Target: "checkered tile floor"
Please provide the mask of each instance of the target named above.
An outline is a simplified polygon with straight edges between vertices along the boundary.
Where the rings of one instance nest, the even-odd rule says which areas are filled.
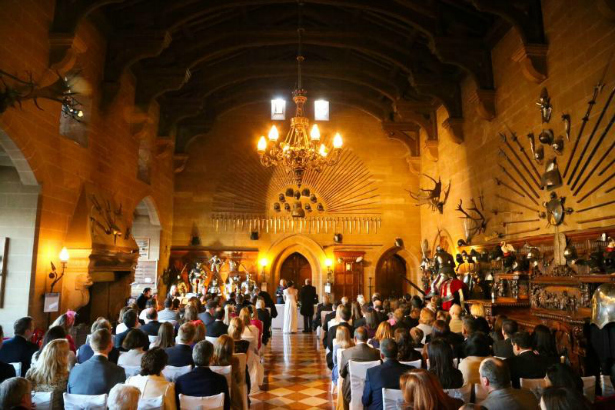
[[[259,393],[251,396],[251,409],[334,409],[334,398],[330,393],[330,372],[327,367],[323,349],[320,342],[315,334],[299,334],[285,335],[279,331],[274,331],[274,335],[265,352],[264,366],[265,370],[265,384]]]

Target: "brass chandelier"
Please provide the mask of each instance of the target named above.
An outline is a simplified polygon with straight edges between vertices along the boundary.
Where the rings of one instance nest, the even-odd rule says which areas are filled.
[[[308,130],[310,126],[310,120],[304,116],[304,106],[307,100],[307,91],[302,88],[302,77],[301,64],[304,60],[302,53],[302,34],[304,30],[301,26],[301,9],[302,3],[299,3],[299,23],[298,34],[299,42],[297,59],[298,67],[298,78],[297,87],[293,93],[293,100],[296,105],[296,115],[291,119],[290,128],[284,140],[279,142],[279,132],[274,124],[270,130],[267,139],[263,135],[258,142],[257,149],[260,156],[261,164],[266,167],[275,166],[284,166],[287,173],[293,173],[294,181],[300,188],[305,172],[310,169],[319,172],[326,166],[333,166],[339,161],[341,149],[343,142],[340,134],[336,133],[332,142],[332,148],[327,147],[321,140],[320,131],[315,123],[308,135]]]

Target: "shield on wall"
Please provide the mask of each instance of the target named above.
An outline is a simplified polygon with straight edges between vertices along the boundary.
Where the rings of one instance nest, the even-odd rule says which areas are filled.
[[[547,219],[550,225],[560,225],[563,221],[565,215],[564,202],[564,198],[559,198],[552,192],[551,198],[545,205],[547,212]]]

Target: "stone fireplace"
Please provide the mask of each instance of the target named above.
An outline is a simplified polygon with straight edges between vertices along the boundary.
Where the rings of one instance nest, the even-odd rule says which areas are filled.
[[[130,296],[130,285],[134,280],[134,274],[138,256],[138,247],[131,233],[131,213],[124,211],[121,204],[117,205],[111,196],[89,184],[85,184],[70,225],[66,243],[70,256],[62,288],[62,310],[71,309],[78,311],[78,323],[90,323],[101,315],[113,321]]]

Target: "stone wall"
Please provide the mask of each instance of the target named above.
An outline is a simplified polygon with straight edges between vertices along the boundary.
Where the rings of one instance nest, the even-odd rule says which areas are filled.
[[[238,173],[237,169],[245,167],[241,162],[249,161],[255,163],[252,173],[261,173],[255,146],[259,136],[267,133],[271,125],[268,105],[253,105],[232,111],[219,118],[211,132],[192,143],[189,148],[190,158],[184,171],[176,177],[174,215],[173,246],[188,246],[193,232],[198,232],[202,245],[211,249],[238,248],[257,248],[261,258],[265,257],[271,262],[267,272],[269,281],[273,284],[282,262],[280,255],[288,255],[290,250],[300,252],[317,267],[312,266],[314,281],[322,294],[322,285],[326,279],[325,258],[332,258],[334,251],[357,250],[366,251],[365,284],[364,294],[368,293],[368,278],[374,276],[377,262],[386,251],[394,247],[395,238],[403,238],[407,248],[399,250],[415,280],[420,252],[418,246],[420,235],[418,208],[413,205],[405,189],[417,190],[417,177],[409,172],[407,160],[409,153],[402,143],[389,139],[382,130],[381,123],[360,110],[332,107],[331,122],[320,124],[321,133],[325,135],[339,130],[344,138],[344,150],[350,150],[365,165],[379,194],[377,201],[382,224],[377,234],[369,234],[345,231],[342,244],[336,245],[333,239],[333,230],[307,233],[274,232],[263,229],[258,240],[250,240],[248,231],[240,232],[231,227],[226,233],[219,225],[217,230],[211,219],[215,194],[235,177],[246,180],[246,186],[233,192],[236,197],[257,195],[256,202],[263,203],[269,215],[280,216],[272,210],[272,204],[283,186],[273,189],[273,179],[267,180],[261,192],[255,193],[250,188],[250,172]],[[288,121],[278,124],[282,138],[288,129]],[[336,216],[326,212],[324,216]]]
[[[493,238],[496,232],[507,234],[538,228],[535,232],[506,236],[505,239],[553,233],[554,228],[543,221],[502,226],[504,221],[536,219],[537,213],[497,198],[496,194],[515,199],[515,195],[508,190],[496,185],[494,178],[499,178],[513,185],[500,169],[499,164],[505,165],[509,172],[514,173],[510,164],[498,155],[498,147],[504,147],[498,133],[507,133],[510,142],[510,130],[514,131],[531,157],[531,152],[526,134],[533,132],[537,137],[541,130],[541,116],[536,103],[543,87],[547,87],[553,107],[552,121],[544,128],[553,128],[556,136],[564,134],[561,113],[569,113],[572,119],[571,142],[566,141],[563,155],[558,158],[560,173],[564,173],[565,167],[595,85],[600,80],[615,43],[615,24],[605,18],[597,9],[597,2],[545,0],[543,4],[544,23],[549,45],[547,57],[548,77],[542,84],[532,83],[523,76],[519,65],[510,58],[522,41],[514,30],[509,31],[492,50],[492,57],[496,91],[496,118],[489,123],[475,115],[476,103],[470,98],[475,85],[467,78],[462,88],[464,117],[463,132],[466,140],[460,145],[453,142],[445,129],[439,126],[438,162],[422,157],[421,172],[452,182],[450,197],[442,215],[421,208],[421,232],[433,248],[439,229],[452,245],[464,236],[461,214],[454,209],[461,198],[466,208],[473,197],[477,200],[482,193],[489,221],[486,234],[475,238],[474,243],[480,243]],[[615,214],[613,205],[581,213],[574,213],[566,217],[560,231],[570,231],[612,225],[615,219],[593,223],[579,223],[579,221]],[[574,160],[574,164],[592,129],[615,80],[615,68],[611,65],[605,80],[606,85],[592,113]],[[554,190],[560,196],[566,197],[566,206],[577,210],[615,199],[612,194],[595,194],[580,204],[576,202],[581,196],[574,197],[565,182],[563,187]],[[615,132],[612,128],[601,149],[590,165],[590,169],[611,142],[615,140]],[[542,202],[547,200],[549,192],[541,191],[537,206],[525,200],[532,207],[543,211]],[[607,176],[611,171],[602,176],[592,175],[584,192]],[[597,132],[595,142],[610,119],[613,111],[611,107]],[[447,118],[446,110],[438,109],[438,125]],[[553,156],[551,149],[545,146],[545,157]],[[544,170],[544,165],[535,164],[540,173]],[[610,154],[603,166],[613,158],[615,154]],[[513,161],[515,157],[505,148]],[[498,216],[493,213],[494,208],[499,211]],[[509,214],[509,210],[523,214]]]
[[[84,182],[88,181],[111,194],[129,215],[143,198],[151,196],[158,211],[162,229],[161,249],[165,249],[170,240],[172,228],[172,207],[173,176],[171,156],[153,158],[150,185],[137,179],[139,141],[133,131],[143,125],[146,131],[137,136],[151,140],[150,146],[155,147],[158,106],[152,105],[146,113],[148,120],[143,124],[135,124],[134,119],[139,112],[134,106],[135,79],[128,70],[122,75],[119,92],[111,102],[102,104],[102,84],[106,45],[102,32],[86,19],[77,29],[77,37],[87,48],[79,57],[75,66],[92,87],[91,104],[87,126],[88,146],[84,147],[59,134],[60,104],[45,100],[39,100],[40,110],[30,101],[24,101],[21,107],[12,108],[0,115],[0,127],[24,158],[26,167],[33,172],[37,184],[41,185],[40,219],[36,263],[31,297],[23,302],[28,313],[36,318],[38,327],[45,325],[46,318],[42,313],[42,294],[49,289],[49,261],[56,262]],[[31,73],[35,81],[53,75],[49,71],[49,30],[54,10],[54,1],[13,1],[4,2],[0,10],[0,68],[21,77]],[[69,292],[74,284],[62,283],[62,292]],[[161,256],[161,260],[169,259],[167,254]]]

